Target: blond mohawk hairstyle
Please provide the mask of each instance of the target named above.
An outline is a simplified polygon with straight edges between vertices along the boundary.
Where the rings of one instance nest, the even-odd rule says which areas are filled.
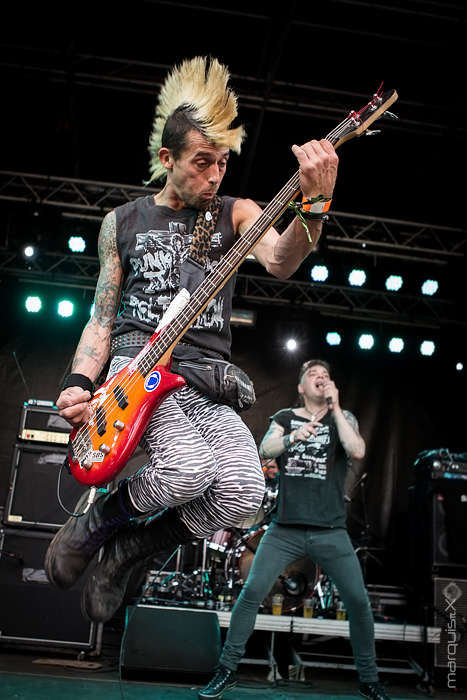
[[[160,92],[148,148],[150,155],[150,182],[162,178],[166,175],[166,170],[160,162],[158,154],[162,144],[162,136],[167,120],[181,106],[189,115],[194,128],[199,129],[203,136],[217,147],[225,147],[239,154],[245,135],[244,127],[230,128],[231,124],[237,115],[237,99],[235,93],[228,87],[229,73],[227,68],[214,59],[203,57],[196,57],[175,67],[165,80]]]

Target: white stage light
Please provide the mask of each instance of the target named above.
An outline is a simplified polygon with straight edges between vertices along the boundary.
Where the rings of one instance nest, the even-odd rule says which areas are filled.
[[[368,334],[362,334],[359,339],[359,346],[363,349],[368,350],[366,349],[371,349],[374,345],[374,338],[372,335]]]
[[[334,346],[339,345],[341,342],[341,336],[336,332],[328,332],[326,336],[326,340],[329,345]]]
[[[291,351],[295,350],[297,346],[297,342],[293,339],[291,339],[287,341],[286,345],[287,349]]]
[[[71,251],[77,253],[81,253],[85,251],[86,245],[85,240],[80,236],[71,236],[68,241],[68,245]]]
[[[70,317],[73,313],[73,304],[68,301],[64,300],[58,303],[58,312],[60,316],[65,317]]]
[[[37,312],[40,310],[41,306],[41,301],[39,297],[35,296],[31,296],[26,299],[25,305],[28,312]]]
[[[404,341],[400,338],[392,338],[389,343],[389,349],[390,351],[395,353],[399,353],[403,350],[404,346]]]
[[[385,285],[387,290],[392,291],[398,291],[402,286],[403,282],[401,277],[397,275],[392,275],[387,278]]]
[[[314,281],[325,281],[328,277],[328,270],[326,266],[320,265],[316,265],[312,268],[311,272],[311,276]]]
[[[434,343],[431,341],[425,341],[421,344],[420,348],[421,354],[425,356],[430,356],[434,353],[435,347]]]
[[[366,279],[366,275],[364,271],[362,270],[352,270],[352,271],[349,275],[349,281],[350,285],[355,286],[361,286],[365,283]]]
[[[422,293],[426,295],[434,295],[437,291],[439,286],[437,281],[435,280],[431,280],[429,279],[424,282],[421,288]]]

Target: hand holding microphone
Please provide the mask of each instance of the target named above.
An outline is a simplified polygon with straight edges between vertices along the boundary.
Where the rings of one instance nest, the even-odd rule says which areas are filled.
[[[329,410],[333,409],[338,403],[338,397],[339,393],[335,384],[333,380],[328,380],[322,383],[324,398],[325,396]]]

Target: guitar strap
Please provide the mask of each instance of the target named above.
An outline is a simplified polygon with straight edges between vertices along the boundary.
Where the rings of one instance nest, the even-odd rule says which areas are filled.
[[[192,240],[187,258],[180,264],[180,288],[185,288],[192,294],[203,281],[205,277],[204,265],[210,246],[212,236],[214,232],[217,221],[221,200],[220,196],[215,195],[210,203],[208,209],[199,212],[192,235]]]

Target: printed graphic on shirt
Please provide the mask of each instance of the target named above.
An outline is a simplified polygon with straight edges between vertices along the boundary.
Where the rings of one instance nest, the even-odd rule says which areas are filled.
[[[131,294],[126,305],[131,309],[134,318],[157,325],[174,297],[179,291],[180,274],[179,267],[188,255],[192,237],[187,234],[186,224],[170,221],[168,231],[158,230],[151,230],[145,233],[137,233],[135,237],[135,249],[136,255],[129,258],[134,278],[141,282],[144,299]],[[195,321],[191,328],[222,331],[224,323],[223,315],[224,299],[221,293],[211,300],[206,308]],[[222,247],[222,232],[217,232],[212,237],[210,250]],[[208,254],[205,264],[206,275],[222,260],[212,260]]]
[[[335,437],[336,432],[334,426],[330,425],[323,425],[317,428],[317,435],[311,435],[306,442],[298,442],[291,445],[288,452],[289,456],[285,464],[283,476],[312,478],[321,480],[325,480],[327,475],[327,470],[328,450]],[[291,420],[291,431],[299,428],[304,422]]]

